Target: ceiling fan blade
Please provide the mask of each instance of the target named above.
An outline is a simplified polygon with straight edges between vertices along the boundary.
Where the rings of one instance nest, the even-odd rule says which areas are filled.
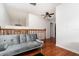
[[[46,15],[49,15],[48,11],[47,13],[46,11]]]
[[[51,15],[48,16],[51,17]]]
[[[42,15],[44,19],[48,17],[53,17],[50,15],[54,15],[54,13],[50,13],[46,12],[45,15],[43,13]]]
[[[54,15],[54,13],[49,14],[52,15]]]

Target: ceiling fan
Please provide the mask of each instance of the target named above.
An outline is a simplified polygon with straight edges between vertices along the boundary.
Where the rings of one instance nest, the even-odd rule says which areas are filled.
[[[44,18],[44,19],[48,17],[53,17],[51,16],[55,14],[53,13],[46,12],[46,13],[42,15]]]

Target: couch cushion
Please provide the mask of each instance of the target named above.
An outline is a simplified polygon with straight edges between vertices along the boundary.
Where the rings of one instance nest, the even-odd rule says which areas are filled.
[[[4,51],[0,52],[0,55],[6,55],[4,56],[10,55],[8,56],[13,55],[14,55],[27,51],[34,49],[39,48],[41,43],[34,41],[30,42],[25,43],[27,42],[20,44],[10,46]]]
[[[32,41],[30,34],[26,34],[26,36],[27,42]]]
[[[37,38],[37,34],[30,34],[32,40],[35,41],[36,41]]]
[[[26,42],[26,35],[24,34],[20,34],[20,43],[22,43]]]
[[[42,44],[36,41],[32,41],[25,43],[21,44],[22,49],[23,48],[27,47],[27,49],[30,49],[41,45]]]
[[[36,41],[32,41],[27,43],[26,42],[26,47],[27,45],[29,49],[30,48],[36,47],[41,45],[42,44]]]
[[[17,35],[0,35],[0,43],[5,44],[6,44],[10,45],[19,44],[19,36]]]
[[[29,41],[36,41],[37,37],[37,35],[35,34],[26,34],[27,43]]]

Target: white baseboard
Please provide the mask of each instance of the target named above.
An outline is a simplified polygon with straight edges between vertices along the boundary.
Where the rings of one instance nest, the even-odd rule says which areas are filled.
[[[79,51],[74,50],[67,47],[63,46],[59,44],[57,44],[55,45],[61,48],[63,48],[72,52],[75,53],[79,54]]]

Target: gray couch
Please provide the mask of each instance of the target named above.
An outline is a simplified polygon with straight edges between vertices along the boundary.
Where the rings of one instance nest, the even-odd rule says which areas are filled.
[[[20,35],[0,35],[0,56],[10,56],[15,55],[28,51],[38,48],[42,47],[43,43],[43,41],[42,41],[38,39],[37,40],[37,35],[35,34],[22,34]]]

